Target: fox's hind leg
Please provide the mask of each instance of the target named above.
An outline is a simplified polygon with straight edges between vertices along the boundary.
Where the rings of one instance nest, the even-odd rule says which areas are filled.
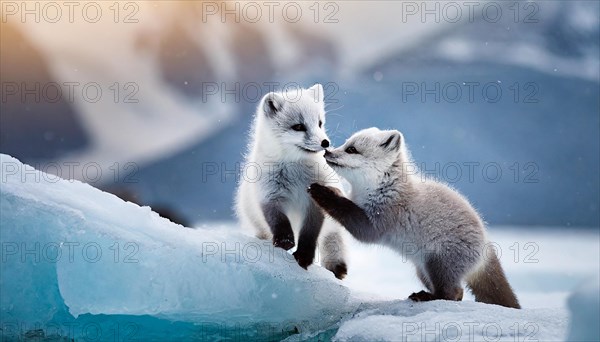
[[[422,291],[410,295],[409,298],[415,301],[426,301],[442,299],[446,300],[461,301],[463,297],[463,290],[461,286],[461,280],[463,273],[457,265],[450,265],[442,258],[437,258],[435,256],[428,258],[425,264],[425,272],[420,275],[429,281],[428,283],[424,283],[428,288],[432,292]]]
[[[343,279],[347,274],[347,265],[345,261],[345,248],[343,238],[341,232],[337,231],[332,231],[328,232],[326,231],[322,233],[319,249],[321,261],[321,265],[332,272],[339,279]],[[326,224],[335,224],[331,221],[326,221]]]
[[[419,279],[428,291],[431,292],[433,291],[433,287],[426,273],[421,268],[417,267],[416,270],[417,275]]]

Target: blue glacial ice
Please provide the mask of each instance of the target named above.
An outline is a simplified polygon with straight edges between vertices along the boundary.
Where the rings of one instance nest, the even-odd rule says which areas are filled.
[[[9,156],[1,155],[2,176],[0,193],[2,254],[1,305],[3,336],[13,337],[52,333],[73,338],[99,336],[103,339],[112,334],[144,336],[158,339],[229,334],[285,337],[291,333],[322,329],[335,323],[349,306],[349,291],[327,271],[318,267],[311,267],[309,271],[300,268],[291,255],[264,242],[230,229],[187,229],[162,218],[147,207],[140,207],[80,182],[64,180],[34,170]]]

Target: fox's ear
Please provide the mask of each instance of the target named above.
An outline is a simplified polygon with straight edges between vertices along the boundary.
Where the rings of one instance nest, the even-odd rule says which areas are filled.
[[[285,99],[281,95],[277,93],[271,92],[264,97],[263,104],[263,109],[266,115],[271,118],[276,116],[278,112],[282,109],[285,102]]]
[[[308,91],[310,95],[314,98],[316,102],[321,103],[324,101],[324,91],[322,85],[318,83],[316,83],[316,84],[309,88]]]
[[[391,151],[399,151],[400,148],[402,144],[403,138],[402,134],[399,131],[395,130],[394,131],[390,131],[386,132],[383,142],[379,145],[386,150]]]

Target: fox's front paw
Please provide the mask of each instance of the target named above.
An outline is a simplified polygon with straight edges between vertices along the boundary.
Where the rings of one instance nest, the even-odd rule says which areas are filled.
[[[284,234],[286,235],[274,235],[273,238],[273,246],[282,248],[287,251],[295,246],[294,236],[289,234]]]
[[[297,251],[293,253],[294,256],[298,263],[302,268],[306,269],[313,263],[314,257],[314,250],[313,252],[301,250],[297,250]]]
[[[322,185],[318,183],[313,183],[308,187],[307,191],[315,201],[319,204],[323,204],[328,202],[332,198],[338,197],[341,193],[339,189]]]

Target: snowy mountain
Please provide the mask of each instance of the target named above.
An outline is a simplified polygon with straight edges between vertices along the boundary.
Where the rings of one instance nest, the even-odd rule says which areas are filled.
[[[466,4],[460,3],[461,16],[454,20],[454,8],[442,3],[428,16],[426,7],[410,7],[413,2],[376,3],[349,2],[310,9],[311,3],[302,3],[302,19],[293,23],[279,12],[271,23],[265,14],[257,23],[248,20],[251,8],[233,5],[207,12],[211,2],[140,2],[134,17],[138,23],[114,23],[110,17],[94,25],[81,21],[52,23],[20,22],[12,17],[2,25],[2,79],[7,82],[46,85],[56,81],[67,93],[66,83],[78,82],[76,95],[87,85],[97,83],[104,93],[97,103],[78,94],[72,101],[63,96],[56,102],[11,94],[2,104],[0,150],[56,174],[50,163],[61,165],[61,177],[80,179],[115,192],[127,192],[140,203],[165,206],[192,222],[231,218],[231,201],[246,142],[246,134],[258,99],[274,81],[278,88],[295,82],[304,87],[318,81],[326,85],[329,116],[327,126],[336,145],[357,129],[372,126],[393,127],[403,131],[417,161],[433,175],[449,182],[470,198],[491,224],[510,224],[599,227],[599,180],[599,44],[598,3],[587,1],[551,2],[479,3],[470,16]],[[73,175],[66,174],[70,163],[80,163]],[[470,85],[477,84],[477,95],[470,99]],[[477,169],[472,180],[467,174],[476,163]],[[458,164],[462,176],[457,178],[454,163]],[[502,174],[497,181],[493,175],[499,170]],[[104,13],[113,13],[105,3]],[[426,95],[428,88],[438,95]]]

